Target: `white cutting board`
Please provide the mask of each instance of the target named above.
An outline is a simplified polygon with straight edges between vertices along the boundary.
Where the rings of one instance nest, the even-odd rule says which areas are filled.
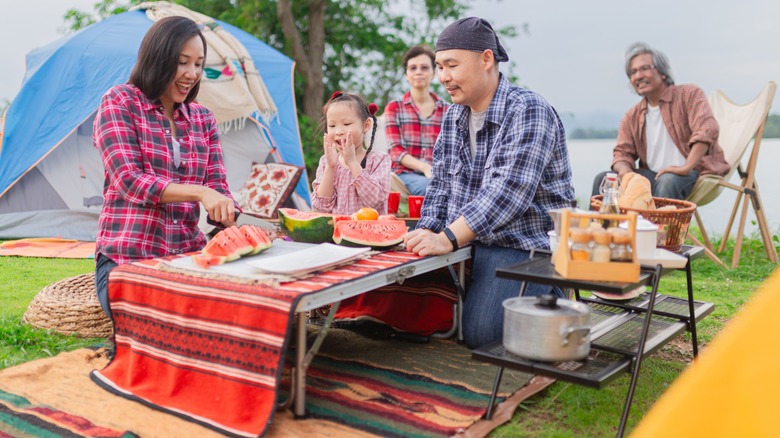
[[[660,263],[665,268],[684,268],[687,262],[687,258],[676,253],[660,248],[656,248],[652,258],[640,258],[639,260],[640,264],[654,266]]]

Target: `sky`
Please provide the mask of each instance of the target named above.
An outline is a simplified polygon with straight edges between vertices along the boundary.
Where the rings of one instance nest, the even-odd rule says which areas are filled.
[[[667,54],[676,83],[695,83],[708,93],[720,88],[736,103],[745,103],[753,99],[770,79],[780,83],[780,1],[772,0],[674,0],[659,0],[643,3],[624,0],[474,0],[470,14],[488,19],[496,27],[528,25],[528,32],[502,42],[508,51],[521,84],[540,93],[562,114],[574,114],[575,121],[608,120],[617,122],[624,112],[638,101],[624,73],[624,52],[632,42],[643,41]],[[71,8],[92,11],[96,0],[27,0],[23,1],[4,1],[0,22],[0,60],[0,99],[12,100],[19,90],[24,72],[25,54],[63,36],[57,30],[62,27],[64,13]],[[780,92],[773,103],[773,113],[780,113]],[[618,126],[594,126],[601,128],[614,128]]]
[[[754,99],[768,81],[780,82],[780,2],[773,0],[657,0],[646,2],[622,0],[558,0],[477,0],[471,14],[487,19],[497,28],[528,23],[528,33],[502,43],[507,49],[521,83],[543,95],[561,113],[574,113],[576,117],[602,111],[622,115],[640,99],[631,88],[624,70],[625,51],[633,42],[642,41],[666,54],[671,65],[673,78],[677,84],[689,83],[698,84],[707,94],[719,88],[736,103],[746,103]],[[772,113],[780,113],[780,92],[774,98]]]

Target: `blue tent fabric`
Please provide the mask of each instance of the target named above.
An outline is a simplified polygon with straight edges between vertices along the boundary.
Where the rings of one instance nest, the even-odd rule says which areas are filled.
[[[0,198],[26,172],[33,167],[49,153],[70,133],[81,125],[97,108],[104,93],[113,86],[127,81],[134,65],[141,40],[152,23],[143,11],[137,10],[115,15],[34,51],[27,56],[27,67],[21,90],[7,110],[0,153]],[[304,166],[303,155],[299,138],[292,77],[294,64],[292,60],[251,35],[227,23],[218,22],[245,46],[251,55],[279,111],[278,116],[266,123],[259,117],[258,122],[267,127],[282,159],[288,163]],[[296,192],[309,202],[307,178],[303,177],[296,188]]]

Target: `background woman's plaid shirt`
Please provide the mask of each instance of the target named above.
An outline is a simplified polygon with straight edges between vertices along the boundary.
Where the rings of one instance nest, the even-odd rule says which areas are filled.
[[[436,94],[430,93],[435,102],[435,109],[429,118],[423,118],[411,97],[411,93],[407,91],[401,99],[388,103],[383,113],[385,120],[385,132],[388,145],[388,152],[392,161],[392,170],[397,174],[414,171],[400,164],[401,159],[408,154],[432,165],[433,148],[440,131],[442,119],[449,105],[445,104]]]

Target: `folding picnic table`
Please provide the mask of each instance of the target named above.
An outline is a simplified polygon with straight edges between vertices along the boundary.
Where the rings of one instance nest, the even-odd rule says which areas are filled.
[[[158,259],[118,266],[109,277],[109,294],[115,325],[116,354],[105,370],[93,371],[90,378],[107,390],[234,436],[256,436],[262,434],[277,407],[277,391],[288,346],[293,342],[296,346],[293,386],[294,413],[299,417],[305,414],[306,371],[327,332],[330,316],[311,348],[306,350],[306,313],[326,305],[333,305],[331,316],[340,301],[442,267],[459,266],[454,280],[463,283],[465,261],[470,258],[471,249],[466,247],[448,255],[423,257],[401,250],[380,252],[348,264],[325,270],[297,280],[272,284],[220,274],[216,275],[173,267],[171,262],[188,255]]]

